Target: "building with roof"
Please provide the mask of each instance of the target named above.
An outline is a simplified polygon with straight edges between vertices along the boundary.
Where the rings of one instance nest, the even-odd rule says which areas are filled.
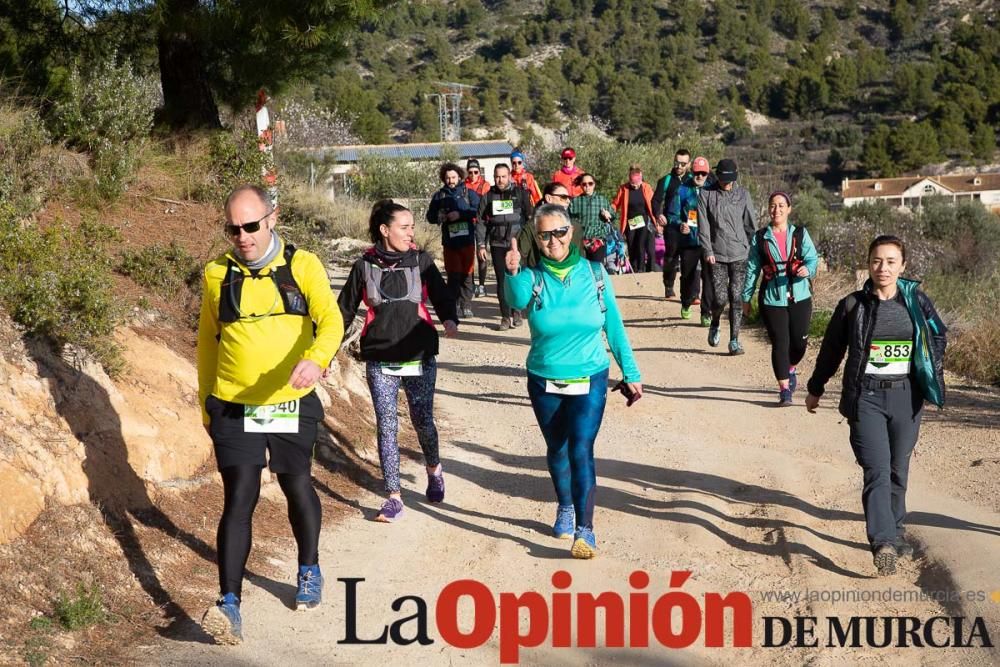
[[[496,164],[509,161],[509,156],[514,148],[507,140],[485,140],[444,143],[440,142],[426,143],[363,145],[313,147],[302,152],[308,157],[332,165],[332,174],[346,174],[364,157],[373,156],[407,160],[413,162],[440,162],[444,152],[458,155],[458,164],[464,168],[467,159],[476,158],[488,180],[492,181],[493,170]]]
[[[1000,214],[1000,173],[935,176],[917,176],[893,178],[842,180],[841,193],[844,207],[868,201],[883,201],[890,205],[901,208],[916,209],[922,206],[923,199],[927,197],[946,197],[957,203],[963,201],[978,201],[990,211]]]

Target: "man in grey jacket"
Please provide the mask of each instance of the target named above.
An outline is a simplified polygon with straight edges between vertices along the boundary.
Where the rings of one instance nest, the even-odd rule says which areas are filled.
[[[712,319],[708,337],[709,346],[716,347],[720,344],[720,321],[728,296],[730,328],[729,354],[734,355],[743,354],[743,349],[738,339],[742,315],[742,293],[750,241],[756,229],[755,211],[748,190],[736,184],[738,173],[736,162],[730,159],[721,159],[716,168],[717,185],[702,190],[698,206],[699,240],[705,259],[709,266],[714,288],[714,297],[711,306]]]

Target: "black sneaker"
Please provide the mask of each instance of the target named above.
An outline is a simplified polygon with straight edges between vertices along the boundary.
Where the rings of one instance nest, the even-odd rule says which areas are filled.
[[[507,318],[502,318],[498,328],[499,331],[505,331],[511,328],[511,320]]]
[[[665,298],[668,299],[675,298],[676,294],[673,288],[672,288],[667,287],[665,291]]]
[[[515,312],[512,317],[512,326],[516,328],[517,327],[521,326],[522,322],[522,317],[519,312]]]
[[[892,575],[896,573],[896,567],[898,556],[895,548],[893,544],[881,544],[875,549],[873,561],[877,571],[877,575],[881,577]]]

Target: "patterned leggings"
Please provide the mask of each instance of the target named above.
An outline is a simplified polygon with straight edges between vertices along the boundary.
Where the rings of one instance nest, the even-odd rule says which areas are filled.
[[[437,430],[433,418],[433,402],[436,379],[436,361],[433,357],[423,362],[423,372],[422,376],[402,377],[383,374],[379,362],[368,361],[366,365],[366,375],[376,413],[379,456],[387,493],[398,493],[400,489],[400,458],[398,442],[398,413],[397,408],[398,394],[401,384],[407,399],[411,417],[427,466],[436,466],[439,462],[439,447]]]
[[[742,294],[744,286],[746,266],[746,260],[732,262],[717,262],[711,266],[711,277],[714,289],[714,293],[711,313],[713,326],[718,327],[721,317],[728,299],[729,308],[730,340],[737,340],[740,332],[742,317]]]

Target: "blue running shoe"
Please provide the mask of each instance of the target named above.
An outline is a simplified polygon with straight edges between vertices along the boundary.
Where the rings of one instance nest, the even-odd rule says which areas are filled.
[[[296,610],[308,610],[317,607],[321,602],[322,598],[323,578],[318,564],[316,565],[300,565],[298,573],[298,587],[295,600],[296,604]]]
[[[596,556],[596,540],[592,528],[586,527],[577,527],[574,536],[574,541],[571,550],[571,554],[574,558],[583,559],[590,559]]]
[[[789,389],[791,392],[795,392],[797,385],[797,369],[793,367],[790,369],[789,376]]]
[[[735,356],[745,354],[742,346],[738,340],[731,340],[728,347],[730,355]]]
[[[790,389],[781,389],[779,393],[779,407],[785,407],[793,405],[792,392]]]
[[[242,642],[242,623],[240,609],[240,600],[232,593],[226,593],[217,601],[215,605],[207,610],[202,619],[201,626],[218,644],[235,645]]]
[[[712,347],[717,347],[720,343],[720,330],[719,326],[712,325],[709,329],[708,338],[708,344]]]
[[[557,516],[552,531],[554,536],[559,539],[571,539],[574,533],[575,519],[575,508],[571,505],[567,506],[559,505],[557,508]]]
[[[445,485],[442,471],[436,474],[430,472],[427,477],[428,483],[426,490],[426,497],[428,502],[435,503],[443,502],[445,495]]]

